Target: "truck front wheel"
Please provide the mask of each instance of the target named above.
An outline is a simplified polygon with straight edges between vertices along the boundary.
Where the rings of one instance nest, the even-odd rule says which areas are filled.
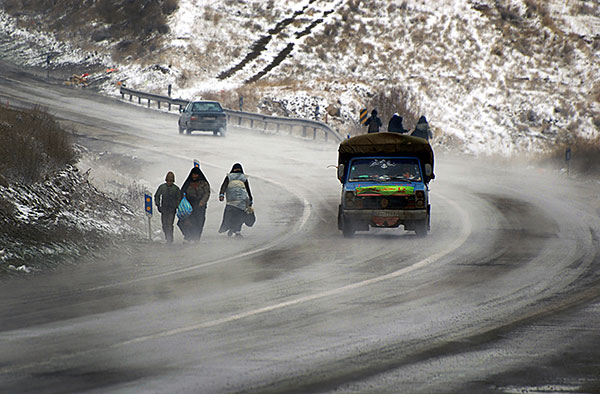
[[[355,232],[354,227],[351,221],[342,215],[342,230],[344,238],[349,238],[353,237]]]

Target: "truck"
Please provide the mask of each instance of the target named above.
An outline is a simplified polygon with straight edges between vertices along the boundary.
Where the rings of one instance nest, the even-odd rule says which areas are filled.
[[[426,236],[430,228],[429,182],[434,178],[434,155],[431,146],[425,139],[397,133],[381,132],[355,136],[340,143],[338,151],[338,178],[342,185],[341,196],[338,212],[338,229],[342,231],[344,237],[352,237],[356,231],[367,231],[371,228],[396,228],[402,225],[405,231],[413,231],[419,236]]]

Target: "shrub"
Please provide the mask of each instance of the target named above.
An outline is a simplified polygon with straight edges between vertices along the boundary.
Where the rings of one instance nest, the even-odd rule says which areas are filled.
[[[565,156],[567,147],[571,149],[571,159],[569,162],[569,171],[576,174],[586,176],[600,176],[600,138],[589,140],[581,138],[577,138],[568,143],[560,143],[550,152],[541,159],[541,163],[550,165],[556,168],[566,168],[566,158]]]
[[[77,159],[71,143],[70,134],[62,128],[55,118],[42,108],[38,107],[25,111],[1,107],[0,112],[0,171],[7,179],[31,183],[42,179],[54,170],[67,164],[71,164]]]
[[[6,12],[27,23],[27,18],[22,18],[23,14],[41,23],[59,35],[75,32],[85,41],[95,34],[94,27],[89,21],[94,21],[111,26],[95,39],[109,39],[114,42],[133,41],[147,43],[158,36],[168,33],[168,25],[167,16],[173,13],[178,7],[178,0],[127,0],[123,1],[105,0],[86,1],[76,0],[40,0],[34,1],[4,0],[4,8]],[[129,54],[136,55],[150,50],[141,46],[134,52]]]
[[[510,6],[505,7],[497,3],[497,8],[501,19],[505,22],[507,22],[516,26],[521,26],[522,19],[519,13],[518,9],[514,8]]]
[[[403,124],[406,129],[413,128],[421,114],[421,111],[407,90],[397,87],[393,87],[389,89],[381,89],[375,93],[367,104],[369,114],[373,108],[377,109],[378,115],[381,119],[384,125],[384,130],[387,126],[387,123],[393,114],[397,112],[403,119]]]

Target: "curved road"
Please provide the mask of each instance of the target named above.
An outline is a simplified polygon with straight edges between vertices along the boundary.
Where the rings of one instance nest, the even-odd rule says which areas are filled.
[[[225,139],[200,134],[178,135],[175,116],[48,83],[7,66],[0,71],[0,100],[18,105],[41,104],[77,131],[79,142],[93,151],[106,151],[135,158],[143,165],[118,169],[153,186],[159,184],[167,170],[174,170],[179,184],[186,177],[193,159],[199,159],[213,188],[203,240],[197,245],[168,247],[157,240],[140,253],[123,255],[0,283],[0,392],[193,392],[197,393],[352,392],[462,393],[467,392],[600,392],[599,276],[600,226],[600,185],[596,182],[576,182],[524,164],[492,163],[437,153],[436,180],[432,184],[432,233],[423,239],[401,230],[378,230],[343,239],[335,224],[340,187],[335,176],[336,144],[262,135],[252,131],[232,128]],[[215,196],[226,171],[238,160],[245,166],[256,201],[257,223],[239,240],[216,234],[223,208]]]

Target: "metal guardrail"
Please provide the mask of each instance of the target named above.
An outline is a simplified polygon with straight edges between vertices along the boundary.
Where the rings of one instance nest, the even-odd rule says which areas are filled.
[[[172,110],[171,109],[173,105],[177,106],[179,110],[180,109],[186,106],[189,100],[179,99],[174,99],[170,97],[162,96],[158,95],[134,90],[121,86],[120,93],[123,100],[127,94],[129,97],[129,101],[132,101],[133,96],[138,98],[138,104],[142,104],[142,99],[146,99],[148,108],[152,107],[151,106],[151,102],[153,101],[157,102],[158,108],[161,109],[161,103],[166,103],[168,106],[168,110]]]
[[[227,109],[224,110],[228,117],[228,124],[232,124],[236,123],[240,127],[246,127],[260,131],[266,134],[284,134],[302,137],[303,138],[311,138],[315,140],[322,138],[327,142],[330,138],[339,142],[344,139],[339,133],[328,125],[322,122],[308,119],[280,117]],[[178,99],[129,89],[125,87],[120,87],[120,93],[123,100],[128,95],[131,102],[135,96],[138,100],[138,104],[142,104],[142,99],[147,100],[147,105],[149,109],[153,101],[157,103],[157,107],[160,109],[162,103],[166,104],[169,111],[175,106],[179,110],[185,107],[189,101],[184,99]]]

